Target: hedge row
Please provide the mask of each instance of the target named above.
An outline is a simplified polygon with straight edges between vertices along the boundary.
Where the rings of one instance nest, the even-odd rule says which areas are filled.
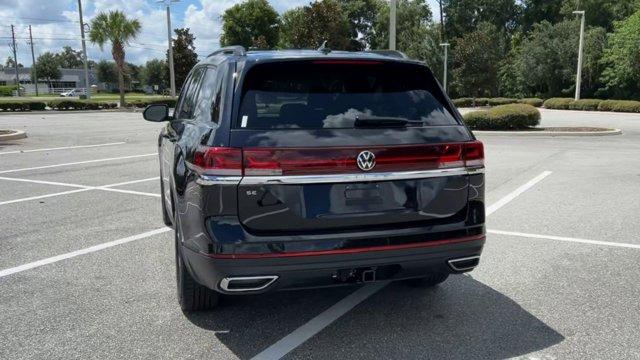
[[[73,99],[57,99],[46,101],[36,101],[20,100],[0,101],[0,110],[5,111],[21,111],[44,110],[47,106],[55,110],[90,110],[111,109],[117,107],[117,103],[108,101],[83,100]],[[127,102],[127,106],[132,106],[138,108],[143,108],[152,104],[165,104],[171,107],[175,107],[176,103],[176,99],[170,98],[152,98],[148,99],[135,99]]]
[[[47,104],[51,109],[60,110],[95,110],[115,108],[117,107],[117,103],[101,101],[83,100],[68,100],[62,99],[60,100],[52,100],[47,102]]]
[[[137,99],[130,100],[126,102],[128,106],[133,106],[137,108],[143,108],[149,105],[156,104],[164,104],[170,107],[176,107],[176,98],[168,98],[164,97],[162,98]]]
[[[4,101],[0,102],[0,110],[5,111],[22,111],[41,110],[45,110],[46,104],[40,101],[24,101],[16,100],[14,101]]]
[[[640,101],[616,100],[585,99],[577,100],[577,101],[571,98],[552,98],[544,101],[544,107],[548,109],[573,110],[600,111],[629,112],[640,112]]]
[[[527,129],[539,125],[540,119],[540,112],[534,106],[526,104],[509,104],[507,105],[502,105],[485,110],[476,111],[470,112],[464,115],[465,123],[473,130],[516,130]]]
[[[454,104],[458,107],[490,106],[497,106],[511,104],[527,104],[535,107],[539,107],[543,105],[543,100],[536,98],[526,98],[522,99],[508,98],[462,98],[458,99],[453,99]]]

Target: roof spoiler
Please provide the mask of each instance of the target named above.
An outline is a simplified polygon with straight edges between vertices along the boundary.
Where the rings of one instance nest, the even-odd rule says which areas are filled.
[[[207,57],[210,57],[221,54],[231,54],[239,56],[244,56],[246,55],[246,51],[244,47],[239,45],[235,45],[237,46],[233,46],[223,47],[209,54]]]
[[[404,53],[396,50],[390,50],[386,49],[388,50],[369,50],[365,52],[377,54],[385,56],[397,58],[406,59],[408,58]]]

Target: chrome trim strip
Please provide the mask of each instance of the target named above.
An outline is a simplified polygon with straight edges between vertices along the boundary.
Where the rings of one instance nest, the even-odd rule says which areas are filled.
[[[452,269],[456,271],[464,271],[473,269],[479,265],[479,261],[480,256],[470,256],[472,257],[459,258],[448,260],[447,262]],[[477,259],[478,260],[477,264],[473,266],[461,268],[454,265],[455,262],[467,261],[471,260],[475,260]]]
[[[418,171],[392,172],[382,173],[339,174],[319,175],[276,176],[244,176],[240,182],[241,185],[287,184],[303,184],[326,183],[339,183],[362,182],[404,180],[451,176],[464,175],[470,175],[484,172],[484,168],[476,168],[472,169],[466,168],[450,168],[448,169],[441,169]]]
[[[257,291],[262,290],[266,288],[275,282],[278,278],[278,276],[254,276],[250,277],[237,277],[223,278],[220,283],[220,288],[225,291],[230,292],[236,292]],[[262,286],[254,288],[229,289],[229,284],[235,280],[270,280]]]
[[[197,184],[206,186],[211,185],[237,185],[241,182],[242,178],[241,176],[228,176],[206,175],[199,175],[196,181]]]

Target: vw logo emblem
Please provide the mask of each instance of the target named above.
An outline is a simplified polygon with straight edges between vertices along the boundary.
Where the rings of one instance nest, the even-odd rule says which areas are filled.
[[[357,166],[363,171],[368,171],[374,168],[374,167],[376,163],[375,155],[371,152],[367,150],[360,152],[357,157]]]

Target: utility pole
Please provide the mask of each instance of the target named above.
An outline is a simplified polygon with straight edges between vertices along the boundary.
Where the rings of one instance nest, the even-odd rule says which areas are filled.
[[[82,6],[81,0],[78,0],[79,20],[80,22],[81,38],[83,55],[84,71],[85,82],[86,96],[89,100],[91,96],[90,91],[90,86],[88,66],[88,62],[86,50],[85,33],[84,25],[83,21]]]
[[[389,49],[392,50],[396,50],[396,0],[390,0],[390,18],[389,41]]]
[[[577,73],[576,78],[576,82],[575,99],[576,101],[580,99],[581,91],[581,76],[582,72],[583,52],[584,41],[585,21],[585,11],[574,11],[573,14],[580,15],[581,17],[580,33],[579,42]]]
[[[31,80],[34,82],[35,86],[35,91],[37,97],[39,95],[38,86],[38,80],[36,64],[35,56],[34,51],[34,46],[32,36],[32,28],[30,24],[29,26],[29,41],[31,49],[32,59],[32,66],[33,76],[35,80],[36,81]]]
[[[446,94],[447,92],[447,83],[448,63],[448,47],[451,45],[448,43],[441,43],[440,46],[444,47],[444,54],[443,75],[443,87]]]
[[[171,3],[179,2],[179,0],[157,0],[158,3],[162,3],[166,5],[167,34],[168,44],[168,61],[170,76],[170,86],[171,96],[176,97],[175,73],[174,72],[174,61],[172,45],[172,35],[170,12],[170,7]]]
[[[11,25],[12,41],[12,45],[11,45],[13,52],[13,57],[15,69],[15,73],[17,89],[18,97],[20,94],[20,89],[19,74],[17,56],[17,50],[16,46],[15,37],[14,25]]]

